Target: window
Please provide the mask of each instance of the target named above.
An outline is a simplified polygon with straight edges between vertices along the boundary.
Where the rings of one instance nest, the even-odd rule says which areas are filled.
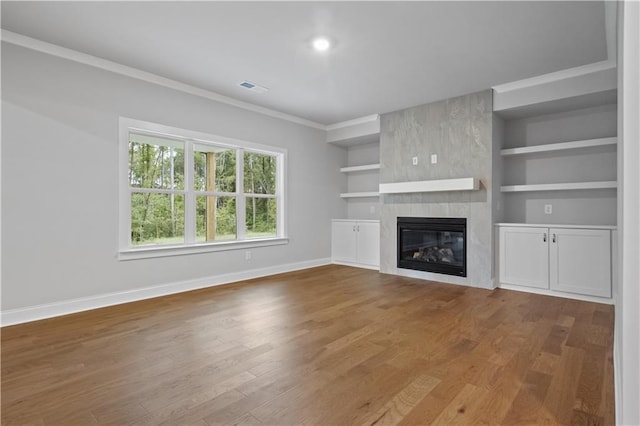
[[[231,139],[122,118],[120,127],[121,141],[121,223],[120,250],[121,258],[137,258],[286,243],[284,217],[284,167],[286,156],[286,150]]]

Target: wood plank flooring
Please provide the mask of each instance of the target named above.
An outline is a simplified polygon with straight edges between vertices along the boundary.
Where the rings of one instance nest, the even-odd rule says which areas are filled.
[[[332,265],[56,318],[2,329],[1,421],[3,425],[111,425],[312,424],[413,425],[490,424],[614,424],[613,368],[612,364],[613,308],[607,305],[501,290],[489,291],[380,274],[375,271]]]

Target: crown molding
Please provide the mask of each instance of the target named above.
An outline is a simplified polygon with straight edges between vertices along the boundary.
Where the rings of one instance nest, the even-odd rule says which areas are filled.
[[[493,90],[499,93],[522,89],[542,84],[546,84],[570,78],[589,74],[597,72],[616,68],[616,62],[609,60],[607,60],[567,69],[530,78],[504,84],[493,86]]]
[[[4,42],[36,51],[90,66],[179,91],[264,115],[321,130],[326,130],[327,126],[316,122],[225,96],[218,93],[184,83],[112,61],[46,42],[2,29],[1,40]]]
[[[326,126],[327,131],[363,124],[379,120],[379,114],[374,114],[346,121],[331,124]]]

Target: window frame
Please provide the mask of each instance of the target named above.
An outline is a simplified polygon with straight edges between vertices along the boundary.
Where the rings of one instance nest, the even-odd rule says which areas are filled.
[[[287,200],[286,189],[287,150],[237,139],[163,125],[124,117],[119,117],[119,239],[118,260],[125,260],[169,256],[242,249],[265,246],[288,244],[286,213]],[[160,190],[130,187],[129,182],[129,133],[134,133],[176,140],[184,143],[184,189]],[[172,191],[185,197],[184,228],[184,243],[176,244],[135,246],[131,244],[131,194],[137,192],[154,192],[169,193],[165,191]],[[236,181],[235,192],[201,191],[195,190],[194,148],[196,144],[236,150]],[[231,240],[196,242],[196,209],[195,202],[197,196],[215,196],[236,197],[236,240]],[[244,152],[249,152],[276,156],[276,179],[275,194],[248,194],[244,188]],[[246,199],[253,196],[276,199],[276,235],[272,237],[246,237]]]

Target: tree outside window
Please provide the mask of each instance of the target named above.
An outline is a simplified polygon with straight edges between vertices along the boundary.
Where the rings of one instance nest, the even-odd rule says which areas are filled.
[[[240,146],[229,146],[207,141],[195,141],[130,130],[128,144],[128,177],[130,209],[130,247],[145,246],[182,245],[237,241],[248,239],[273,238],[278,236],[280,200],[279,173],[282,153],[257,151]]]

